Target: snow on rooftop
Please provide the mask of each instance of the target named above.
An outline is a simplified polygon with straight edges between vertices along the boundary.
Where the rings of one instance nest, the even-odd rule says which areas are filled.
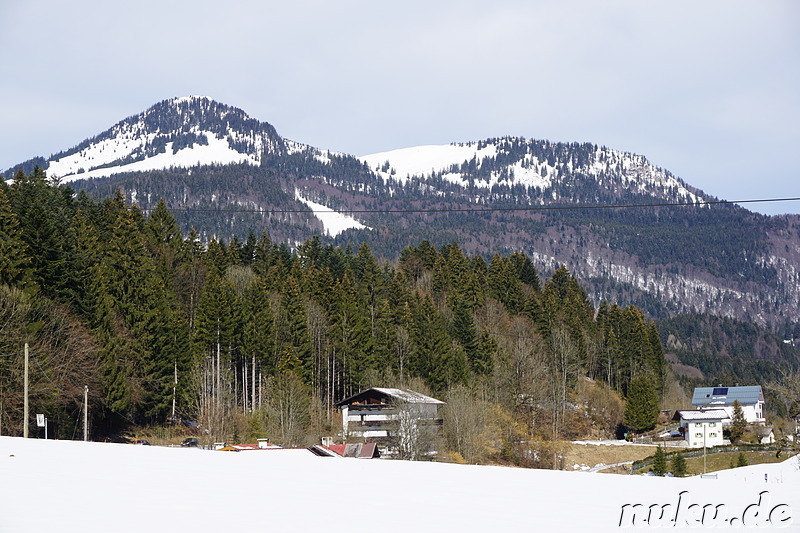
[[[336,237],[347,229],[371,229],[350,216],[339,213],[328,207],[304,198],[297,189],[295,195],[296,199],[308,206],[313,211],[315,216],[321,221],[326,234],[332,237]]]
[[[685,420],[724,420],[730,418],[730,417],[726,411],[722,409],[709,409],[705,410],[683,410],[679,411],[680,416]]]
[[[444,402],[417,392],[416,391],[393,388],[374,388],[371,390],[375,390],[410,403],[444,404]]]
[[[191,449],[0,437],[0,531],[4,533],[75,532],[100,532],[185,531],[195,533],[230,531],[270,531],[293,532],[328,531],[338,523],[353,532],[408,533],[414,531],[456,531],[460,533],[499,531],[619,532],[623,506],[676,504],[680,495],[696,504],[724,505],[728,516],[739,516],[767,493],[763,516],[778,504],[800,513],[800,470],[796,459],[773,465],[759,465],[719,473],[719,479],[681,479],[391,460],[351,461],[315,456],[304,449],[259,453],[228,453]],[[376,497],[353,498],[377,490]]]

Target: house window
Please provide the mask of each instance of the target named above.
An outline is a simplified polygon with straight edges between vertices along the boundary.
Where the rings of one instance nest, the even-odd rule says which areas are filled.
[[[696,433],[695,436],[695,438],[699,438],[698,439],[703,437],[703,434],[701,433]]]
[[[716,423],[712,422],[710,422],[709,425],[709,427],[715,427],[716,425]]]
[[[702,424],[700,423],[695,423],[695,427],[697,428],[701,428],[702,426]]]
[[[709,436],[709,438],[716,438],[717,434],[715,433],[710,433]]]

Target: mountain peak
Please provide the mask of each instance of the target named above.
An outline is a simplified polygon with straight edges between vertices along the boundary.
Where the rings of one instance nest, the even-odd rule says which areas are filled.
[[[207,96],[197,95],[191,95],[187,96],[177,97],[167,100],[177,103],[189,102],[193,102],[198,100],[205,101],[209,101],[213,102],[215,100],[212,98]]]
[[[242,110],[216,101],[206,96],[192,95],[163,100],[141,113],[122,120],[104,132],[66,151],[53,155],[43,163],[48,175],[66,182],[88,178],[105,177],[119,173],[157,170],[177,167],[182,168],[213,164],[245,164],[259,165],[265,153],[283,151],[283,141],[271,125],[251,118]]]

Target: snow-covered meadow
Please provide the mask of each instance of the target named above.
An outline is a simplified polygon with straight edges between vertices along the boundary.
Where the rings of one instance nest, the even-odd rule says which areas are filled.
[[[613,531],[625,526],[656,527],[662,508],[665,521],[678,514],[680,526],[688,527],[686,520],[702,527],[764,525],[800,528],[800,490],[800,471],[797,458],[778,464],[752,466],[719,473],[718,479],[681,479],[413,462],[316,457],[306,450],[272,450],[233,452],[0,437],[0,532],[17,533],[50,531],[71,532],[185,531],[194,533],[231,531],[298,532],[328,531],[415,532],[441,531],[476,532],[529,531]],[[702,517],[703,506],[725,506],[716,520]],[[646,515],[649,506],[657,506],[658,513]],[[765,521],[771,514],[775,524]]]

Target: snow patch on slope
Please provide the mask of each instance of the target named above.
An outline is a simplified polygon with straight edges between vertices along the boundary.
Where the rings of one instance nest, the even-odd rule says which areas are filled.
[[[469,144],[429,145],[400,149],[363,156],[358,158],[383,177],[404,183],[411,177],[418,176],[425,176],[449,169],[453,165],[459,165],[474,158],[493,157],[497,154],[497,146],[489,145],[479,151],[477,143]],[[383,165],[388,161],[395,174],[382,170]]]
[[[135,141],[128,144],[122,142],[114,143],[115,139],[103,141],[80,152],[51,163],[47,171],[50,176],[61,178],[62,183],[89,178],[106,177],[117,173],[158,170],[177,167],[188,168],[199,165],[248,163],[256,166],[260,163],[256,156],[241,153],[231,148],[227,140],[216,138],[212,133],[204,132],[208,140],[208,145],[196,144],[173,153],[172,143],[167,143],[165,152],[132,163],[106,167],[82,172],[78,171],[87,166],[103,165],[110,161],[115,161],[130,154],[137,145]]]
[[[332,237],[336,237],[347,229],[371,229],[350,216],[339,213],[321,204],[314,202],[303,197],[298,190],[295,190],[295,198],[306,205],[311,208],[314,214],[322,223],[326,234]]]
[[[328,150],[324,151],[309,145],[286,139],[284,139],[284,147],[285,145],[287,155],[306,153],[310,153],[315,159],[324,164],[331,164],[331,155],[342,156],[345,154],[334,152]]]

